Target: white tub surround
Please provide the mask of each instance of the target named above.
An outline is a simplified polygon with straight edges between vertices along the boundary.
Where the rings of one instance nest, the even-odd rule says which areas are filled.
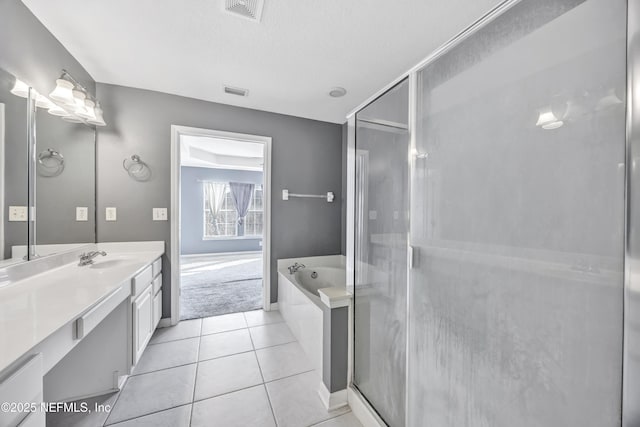
[[[346,276],[344,255],[300,258],[278,260],[278,300],[280,312],[307,355],[321,379],[318,392],[327,409],[331,410],[347,405],[348,327],[348,317],[351,294],[346,291]],[[306,267],[290,274],[288,267],[297,263]]]
[[[35,355],[40,354],[42,359],[41,374],[44,378],[44,401],[72,400],[116,390],[130,372],[136,360],[134,356],[136,319],[135,304],[142,295],[150,299],[137,323],[144,322],[145,341],[138,341],[146,345],[157,323],[158,311],[154,311],[153,298],[161,295],[160,258],[164,252],[164,242],[142,242],[138,243],[104,243],[87,245],[77,250],[10,267],[0,272],[0,394],[7,385],[3,380],[22,370]],[[95,257],[93,265],[78,266],[78,253],[91,250],[107,251],[107,255]]]

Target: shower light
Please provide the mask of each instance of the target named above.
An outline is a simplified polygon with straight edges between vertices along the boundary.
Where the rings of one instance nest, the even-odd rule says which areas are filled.
[[[600,111],[615,105],[622,104],[622,100],[617,96],[615,89],[609,89],[606,93],[597,103],[596,107],[596,111]]]
[[[50,98],[56,101],[65,105],[71,106],[75,105],[75,101],[73,93],[74,88],[74,84],[68,80],[62,79],[56,79],[56,88],[49,94]]]
[[[29,86],[25,83],[22,81],[18,79],[16,79],[16,80],[13,87],[10,92],[14,95],[24,98],[27,98],[29,93]]]
[[[556,129],[563,126],[564,122],[556,117],[556,115],[552,112],[550,108],[539,111],[538,121],[535,125],[543,128],[543,129],[548,130]]]

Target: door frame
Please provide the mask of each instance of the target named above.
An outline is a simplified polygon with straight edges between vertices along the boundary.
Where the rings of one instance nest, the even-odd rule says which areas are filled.
[[[171,125],[171,211],[170,218],[171,226],[170,249],[169,257],[171,268],[171,325],[177,324],[180,319],[180,223],[181,220],[180,209],[181,196],[180,191],[180,169],[181,165],[180,142],[181,136],[194,136],[227,139],[231,142],[237,141],[257,143],[263,144],[263,154],[264,158],[263,173],[263,233],[262,244],[263,266],[263,308],[266,312],[271,310],[271,286],[270,267],[271,237],[271,175],[272,141],[271,137],[184,126],[176,125]]]

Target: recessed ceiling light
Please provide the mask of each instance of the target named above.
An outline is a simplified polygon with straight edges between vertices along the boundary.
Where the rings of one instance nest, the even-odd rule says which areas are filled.
[[[225,9],[229,12],[236,15],[253,21],[259,22],[261,19],[262,12],[264,4],[264,0],[226,0],[225,5]]]
[[[338,98],[344,96],[347,92],[344,88],[340,87],[335,87],[331,89],[329,93],[329,96],[336,98]]]

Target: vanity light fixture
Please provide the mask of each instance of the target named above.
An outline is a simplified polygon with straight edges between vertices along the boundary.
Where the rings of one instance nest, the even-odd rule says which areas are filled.
[[[89,119],[87,122],[94,125],[99,126],[106,126],[106,124],[103,118],[103,111],[100,106],[99,102],[95,104],[94,112],[95,116],[93,119]]]
[[[541,127],[546,130],[551,130],[559,128],[564,125],[564,122],[557,117],[550,108],[540,110],[538,118],[536,125],[537,126]]]
[[[97,126],[106,126],[103,116],[103,112],[96,98],[90,94],[88,90],[83,86],[66,70],[62,70],[62,74],[60,78],[56,80],[56,88],[51,92],[50,96],[53,101],[49,109],[50,114],[58,116],[62,116],[65,121],[76,123],[85,123]]]
[[[57,102],[67,106],[75,105],[75,101],[73,93],[74,84],[70,81],[61,78],[56,80],[56,88],[49,94],[50,98]]]
[[[29,86],[25,83],[22,81],[18,79],[16,79],[16,80],[13,87],[10,92],[14,95],[24,98],[28,97],[29,90]]]
[[[70,114],[65,110],[61,107],[53,103],[52,102],[52,106],[48,109],[48,113],[55,116],[61,116],[59,117],[69,116]]]

